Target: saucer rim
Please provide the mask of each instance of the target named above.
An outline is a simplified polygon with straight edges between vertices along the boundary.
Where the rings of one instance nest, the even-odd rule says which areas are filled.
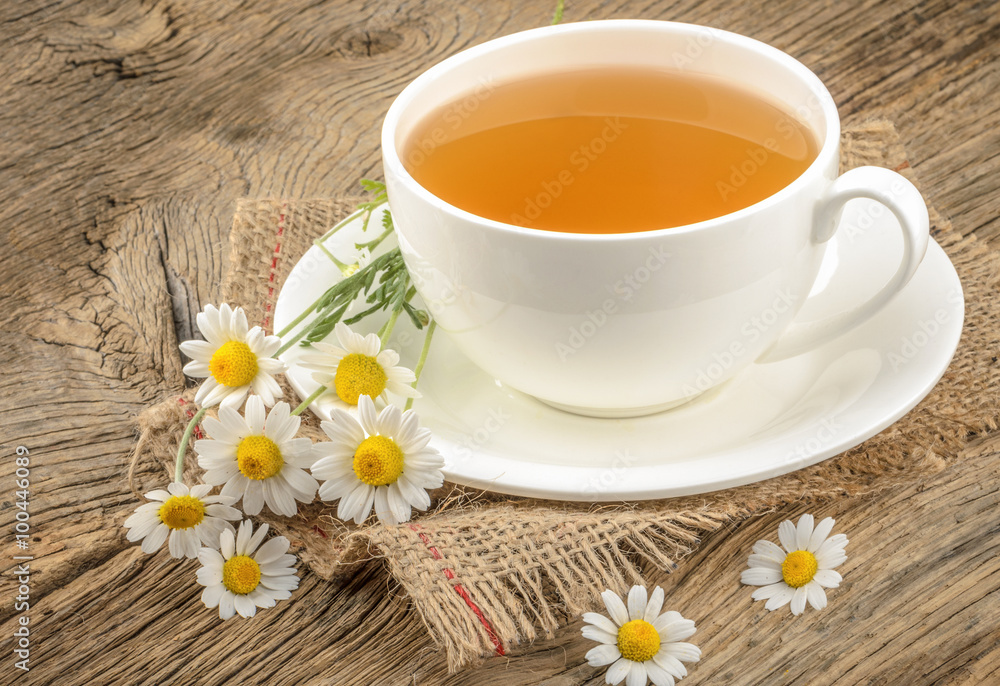
[[[910,374],[925,379],[919,390],[908,395],[905,401],[894,403],[876,422],[866,422],[863,428],[851,431],[841,440],[794,460],[776,461],[715,479],[703,478],[685,485],[664,484],[663,471],[676,468],[684,462],[649,464],[629,467],[631,486],[622,482],[606,492],[590,493],[581,490],[580,485],[606,472],[608,467],[586,466],[582,467],[515,460],[495,453],[480,456],[478,468],[464,468],[456,472],[449,457],[462,448],[458,442],[436,435],[432,443],[446,458],[444,473],[447,481],[465,486],[517,496],[583,502],[618,502],[657,499],[702,494],[766,480],[816,464],[857,446],[890,426],[914,408],[936,386],[951,364],[964,327],[965,301],[960,279],[949,257],[934,239],[928,244],[928,253],[938,253],[930,260],[924,260],[937,270],[936,280],[952,282],[961,296],[951,313],[961,315],[952,319],[944,335],[943,344],[935,347],[948,349],[948,354],[935,357],[936,364],[911,366]],[[292,359],[286,378],[300,399],[307,398],[317,385],[307,376],[313,388],[306,388],[294,372],[297,366]],[[318,258],[323,265],[327,260],[319,247],[314,245],[296,262],[288,276],[290,280],[303,263]],[[283,296],[290,297],[283,285],[275,305],[275,329],[291,317],[284,314],[288,305]],[[786,430],[767,441],[753,444],[751,452],[756,453],[772,444],[780,444],[790,431]],[[322,420],[330,419],[327,410],[314,400],[309,409]],[[521,474],[527,464],[536,466],[542,474]],[[348,233],[360,220],[353,220],[341,230]],[[637,483],[659,483],[654,487],[635,487]],[[600,418],[586,418],[591,424],[606,421]],[[871,389],[866,389],[865,393],[850,404],[859,403]],[[541,402],[525,395],[521,401]]]

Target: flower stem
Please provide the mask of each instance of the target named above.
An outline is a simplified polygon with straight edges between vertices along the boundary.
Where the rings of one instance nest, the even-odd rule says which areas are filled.
[[[328,259],[332,261],[342,274],[346,274],[350,266],[342,262],[338,259],[321,243],[315,243],[327,257]]]
[[[399,314],[402,309],[401,303],[398,308],[394,308],[391,312],[389,318],[379,331],[378,334],[382,348],[384,347],[390,336],[394,327]]]
[[[208,409],[203,407],[193,416],[186,428],[179,445],[177,454],[174,481],[178,483],[183,483],[183,476],[184,462],[187,446],[194,431],[197,425]]]
[[[550,25],[556,25],[562,22],[565,6],[565,0],[557,0],[556,9],[552,20]]]
[[[375,250],[381,242],[383,242],[394,230],[391,226],[386,229],[377,237],[371,241],[366,243],[356,243],[355,247],[359,250],[366,248],[371,252]]]
[[[336,224],[322,236],[317,239],[315,239],[314,244],[321,247],[322,250],[323,243],[332,236],[357,217],[361,215],[366,210],[359,209],[352,213]],[[330,253],[323,249],[329,255]]]
[[[296,326],[315,310],[323,299],[323,297],[321,296],[284,328],[276,334],[280,339],[289,333]],[[273,356],[276,357],[288,347],[287,343]]]
[[[436,328],[436,321],[431,320],[428,326],[421,352],[416,366],[414,370],[415,379],[411,386],[416,389],[418,383],[428,355],[433,334]],[[414,398],[408,398],[403,411],[411,409]]]
[[[290,338],[282,344],[272,357],[277,358],[284,352],[298,341],[310,331],[306,328]],[[307,312],[303,314],[309,314]]]
[[[309,405],[324,393],[327,389],[326,385],[322,385],[315,391],[290,413],[293,416],[298,416],[309,407]]]

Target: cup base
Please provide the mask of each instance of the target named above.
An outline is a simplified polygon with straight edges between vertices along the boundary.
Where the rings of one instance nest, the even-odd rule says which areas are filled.
[[[660,413],[686,404],[700,397],[704,392],[666,403],[655,405],[630,408],[595,408],[566,405],[538,398],[538,400],[551,407],[573,414],[590,417],[614,419],[640,417]]]

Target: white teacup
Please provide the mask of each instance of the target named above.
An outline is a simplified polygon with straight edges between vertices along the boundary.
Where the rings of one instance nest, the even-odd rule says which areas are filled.
[[[474,363],[503,383],[557,407],[582,414],[609,417],[641,415],[673,407],[726,380],[751,363],[782,359],[824,344],[874,315],[909,281],[923,257],[928,241],[928,214],[919,192],[903,176],[882,168],[862,167],[838,176],[840,124],[836,105],[819,79],[801,63],[775,48],[739,35],[695,25],[643,20],[610,20],[539,28],[497,39],[455,55],[423,73],[400,94],[388,111],[382,131],[383,162],[391,209],[403,255],[418,290],[439,325]],[[508,82],[546,71],[608,65],[652,66],[728,77],[779,102],[811,129],[820,145],[818,156],[801,176],[772,196],[740,211],[678,228],[622,234],[578,234],[529,229],[482,218],[444,202],[419,185],[405,169],[400,156],[419,122],[439,107],[458,98],[481,99],[485,85]],[[897,217],[903,233],[903,259],[893,278],[869,301],[827,320],[805,324],[793,322],[816,278],[827,242],[835,232],[843,204],[859,196],[881,202]]]

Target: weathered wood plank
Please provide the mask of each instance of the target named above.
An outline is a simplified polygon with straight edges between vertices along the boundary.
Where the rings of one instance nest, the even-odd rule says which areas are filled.
[[[426,643],[407,642],[420,623],[374,565],[340,591],[308,578],[294,602],[251,625],[219,627],[197,607],[196,592],[171,578],[185,565],[142,557],[126,545],[119,523],[135,504],[122,476],[133,438],[129,418],[145,404],[183,386],[175,342],[191,335],[194,311],[215,297],[226,263],[226,239],[233,200],[244,195],[314,196],[352,193],[357,177],[379,175],[378,134],[382,116],[396,93],[422,69],[467,46],[548,21],[553,3],[501,1],[482,5],[442,2],[242,2],[238,0],[125,3],[94,0],[81,3],[5,3],[0,8],[0,128],[0,244],[0,341],[7,354],[0,362],[1,484],[11,484],[13,446],[32,450],[34,590],[40,612],[38,671],[26,683],[45,683],[72,666],[99,683],[162,683],[197,667],[216,678],[252,672],[203,649],[202,635],[221,645],[247,641],[258,660],[270,649],[290,658],[260,668],[275,683],[299,683],[280,672],[298,658],[324,684],[354,659],[386,683],[599,683],[581,662],[585,647],[572,627],[508,660],[445,679],[441,659]],[[702,598],[706,659],[685,683],[710,683],[738,665],[733,683],[760,683],[781,674],[785,683],[824,683],[835,676],[858,683],[936,683],[983,683],[1000,668],[992,617],[997,615],[996,521],[985,506],[995,502],[996,452],[984,452],[979,464],[962,466],[921,492],[906,490],[861,503],[835,503],[822,509],[856,524],[850,584],[822,618],[798,620],[792,627],[746,603],[746,590],[723,585],[722,557],[772,529],[783,513],[748,522],[731,540],[713,539],[685,574],[669,580],[680,596]],[[895,120],[929,198],[961,230],[1000,245],[995,199],[1000,191],[1000,14],[995,3],[928,1],[726,3],[722,0],[570,1],[566,19],[641,17],[697,22],[745,33],[791,52],[825,79],[846,120],[883,116]],[[0,531],[10,531],[13,514],[6,485],[0,496]],[[195,617],[175,630],[185,638],[160,645],[181,610]],[[921,538],[945,516],[962,520],[939,538]],[[900,613],[897,621],[873,612],[876,605]],[[146,470],[139,481],[151,486],[160,474]]]
[[[862,501],[845,500],[752,518],[731,531],[713,534],[676,575],[654,578],[667,590],[667,605],[695,620],[699,629],[693,640],[705,653],[684,684],[740,684],[799,683],[816,685],[852,683],[879,684],[990,683],[978,677],[1000,673],[1000,646],[996,617],[1000,612],[1000,436],[969,449],[962,462],[925,483],[911,484]],[[52,676],[72,664],[74,672],[61,676],[60,685],[100,683],[133,684],[194,683],[295,684],[535,684],[601,684],[602,674],[586,665],[583,655],[593,644],[580,638],[578,621],[560,630],[554,639],[520,647],[508,658],[493,658],[478,668],[448,676],[444,656],[428,644],[417,614],[374,561],[339,589],[306,572],[293,602],[282,603],[251,621],[221,621],[201,604],[193,576],[198,564],[171,560],[163,553],[150,557],[131,547],[44,597],[33,609],[33,640],[38,647],[29,683],[51,683]],[[776,539],[777,522],[806,512],[838,518],[837,529],[851,537],[842,587],[830,592],[828,609],[793,618],[788,610],[767,612],[738,581],[753,543],[760,538]],[[0,683],[22,683],[17,675],[0,669]],[[14,619],[0,626],[0,635],[11,635]]]

